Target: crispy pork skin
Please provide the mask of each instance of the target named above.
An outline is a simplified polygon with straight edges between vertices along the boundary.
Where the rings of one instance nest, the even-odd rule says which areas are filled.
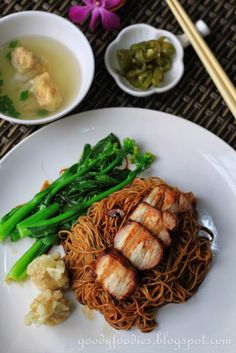
[[[176,189],[171,189],[166,185],[162,184],[153,188],[149,193],[144,199],[143,201],[154,207],[163,211],[167,211],[173,214],[177,214],[192,211],[194,207],[195,203],[195,199],[194,195],[190,192],[184,193]]]
[[[162,206],[166,190],[166,185],[162,184],[153,188],[149,193],[142,201],[147,203],[153,207],[160,209]]]

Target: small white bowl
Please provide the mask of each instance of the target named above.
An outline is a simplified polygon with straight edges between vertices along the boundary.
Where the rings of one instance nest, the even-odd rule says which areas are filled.
[[[163,93],[173,88],[178,83],[182,76],[184,71],[184,65],[183,61],[184,53],[183,48],[179,40],[175,35],[168,31],[160,29],[156,29],[155,27],[145,24],[136,24],[127,27],[121,31],[115,40],[109,44],[106,50],[105,57],[105,64],[108,71],[115,80],[118,86],[124,91],[136,97],[144,97],[149,96],[155,93]],[[173,58],[172,66],[171,70],[165,73],[164,81],[156,88],[151,88],[145,91],[137,89],[130,84],[125,78],[118,74],[119,69],[119,65],[116,54],[118,49],[129,49],[131,45],[139,42],[161,38],[159,37],[164,36],[174,45],[176,52]]]
[[[81,75],[77,94],[70,104],[62,110],[48,117],[37,119],[26,120],[13,118],[0,113],[1,118],[14,123],[31,125],[44,124],[55,120],[65,115],[75,108],[83,99],[87,93],[91,85],[94,75],[94,56],[90,44],[85,36],[77,27],[67,20],[57,15],[50,13],[38,11],[27,11],[13,14],[0,19],[0,45],[10,41],[13,39],[28,36],[44,36],[58,41],[68,48],[72,53],[78,62]]]

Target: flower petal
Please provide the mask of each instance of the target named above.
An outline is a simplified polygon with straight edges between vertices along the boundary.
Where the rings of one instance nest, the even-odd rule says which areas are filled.
[[[105,7],[106,9],[110,9],[115,7],[119,5],[124,1],[120,0],[105,0]]]
[[[111,31],[110,30],[119,28],[120,24],[120,19],[117,15],[112,12],[105,9],[106,8],[101,9],[100,7],[100,12],[103,26],[107,31]]]
[[[68,16],[72,22],[82,24],[86,19],[89,14],[93,9],[93,5],[88,5],[84,6],[74,5],[76,6],[72,6],[69,10]]]
[[[90,19],[89,28],[92,32],[95,28],[96,24],[100,17],[100,12],[98,7],[95,7],[92,12],[91,21]]]
[[[95,5],[95,1],[97,0],[82,0],[82,2],[86,5]]]
[[[106,6],[106,0],[99,0],[99,5],[96,6],[99,7],[105,8]]]

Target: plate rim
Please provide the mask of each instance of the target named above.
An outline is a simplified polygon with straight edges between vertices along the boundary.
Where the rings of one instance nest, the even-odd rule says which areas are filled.
[[[82,126],[84,122],[89,127],[94,125],[92,124],[99,125],[99,118],[105,109],[107,114],[105,121],[109,118],[109,110],[113,112],[116,110],[117,114],[120,110],[121,114],[123,109],[127,110],[127,114],[129,114],[131,108],[134,112],[132,115],[132,119],[130,119],[129,123],[135,121],[135,111],[140,111],[140,116],[139,118],[142,122],[142,117],[145,122],[145,115],[143,118],[142,114],[149,113],[149,110],[152,112],[150,116],[150,121],[155,121],[155,115],[157,119],[156,126],[162,127],[162,123],[163,119],[168,119],[164,125],[169,126],[173,120],[173,127],[171,130],[175,132],[175,129],[178,129],[179,126],[184,128],[187,127],[187,131],[191,138],[191,133],[197,136],[202,135],[205,142],[209,140],[217,144],[219,149],[221,149],[225,153],[229,153],[232,157],[231,147],[221,139],[212,133],[208,134],[208,130],[200,126],[195,123],[191,124],[185,122],[192,122],[174,115],[153,110],[149,109],[136,108],[129,107],[129,108],[124,107],[120,108],[115,108],[95,109],[84,112],[78,113],[64,118],[50,124],[42,127],[28,136],[11,149],[3,158],[0,162],[0,168],[4,161],[14,153],[20,145],[28,141],[30,144],[35,141],[33,136],[42,133],[42,136],[39,136],[41,141],[45,136],[44,131],[46,132],[46,139],[48,134],[47,130],[42,130],[43,129],[49,129],[49,135],[54,132],[55,128],[53,124],[60,124],[56,126],[60,131],[62,127],[66,126],[67,121],[66,120],[67,118],[71,119],[68,122],[71,128],[75,123],[78,128],[78,133],[84,132],[80,128],[81,121],[79,121],[79,118],[82,117]],[[91,111],[93,113],[90,119],[86,121],[87,114],[90,115]],[[122,123],[127,121],[127,115],[122,121]],[[201,128],[199,129],[194,129],[194,125],[196,126]],[[96,112],[98,112],[100,116],[96,117]],[[139,336],[141,332],[136,332],[137,336]],[[162,346],[160,346],[160,352],[162,352]],[[180,119],[172,120],[176,117]],[[124,349],[124,346],[121,346],[121,349]],[[22,148],[20,148],[20,152],[22,152]],[[213,138],[209,137],[213,135]],[[222,145],[220,141],[224,143]],[[162,330],[158,332],[163,332]],[[32,137],[32,140],[29,139]],[[204,346],[200,346],[201,348]],[[28,144],[27,149],[28,151]],[[1,168],[0,173],[1,175]]]
[[[76,117],[76,116],[80,116],[86,114],[97,111],[112,110],[116,109],[117,110],[130,110],[149,111],[153,113],[160,114],[160,118],[166,118],[171,119],[175,118],[179,121],[193,127],[193,129],[197,129],[204,132],[204,133],[208,133],[220,143],[226,148],[228,148],[232,153],[236,151],[226,142],[221,138],[209,130],[202,126],[194,122],[173,114],[156,110],[143,108],[129,107],[106,107],[104,108],[92,109],[77,113],[67,116],[52,122],[48,124],[43,126],[29,135],[19,142],[6,153],[0,160],[0,167],[3,162],[20,146],[36,135],[47,129],[53,125],[59,125],[63,121],[67,119],[72,119]]]

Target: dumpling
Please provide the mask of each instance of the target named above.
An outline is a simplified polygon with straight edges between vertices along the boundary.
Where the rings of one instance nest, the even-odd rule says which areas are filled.
[[[46,70],[47,69],[47,65],[46,61],[42,58],[40,58],[37,56],[31,51],[24,47],[18,47],[13,50],[12,54],[11,59],[12,64],[17,71],[22,75],[27,74],[31,72],[34,76]]]
[[[37,76],[33,78],[30,82],[31,87],[30,90],[35,96],[40,106],[48,111],[53,112],[59,107],[62,101],[62,98],[60,92],[58,88],[53,82],[48,72],[44,72],[44,73]]]
[[[62,322],[67,319],[71,312],[70,303],[67,299],[64,298],[62,293],[59,289],[55,291],[47,290],[37,296],[33,301],[30,306],[30,310],[28,314],[26,314],[24,321],[26,325],[31,325],[32,323],[41,324],[45,324],[49,326],[54,326]]]
[[[44,290],[49,289],[53,290],[58,289],[64,289],[68,288],[69,280],[65,266],[65,264],[61,257],[59,253],[54,253],[50,255],[42,255],[34,260],[28,265],[27,272],[34,284],[40,289]]]

